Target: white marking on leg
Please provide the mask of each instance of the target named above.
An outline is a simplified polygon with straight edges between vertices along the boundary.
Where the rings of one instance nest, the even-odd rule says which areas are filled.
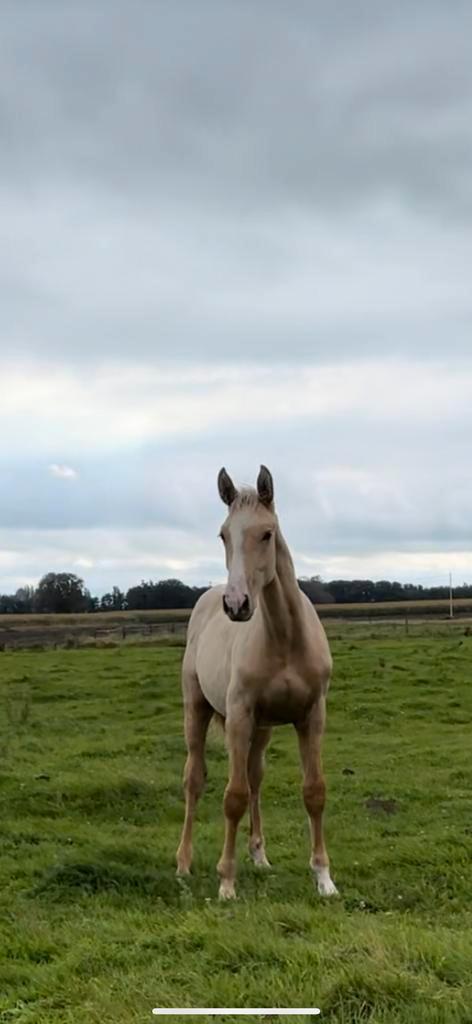
[[[236,894],[233,882],[223,880],[220,885],[219,890],[219,900],[225,900],[236,899]]]
[[[253,861],[255,865],[259,867],[269,868],[272,866],[268,860],[263,846],[258,846],[250,849],[250,854]]]
[[[312,868],[315,877],[318,891],[321,896],[331,896],[338,895],[338,891],[330,875],[329,867],[314,865]]]

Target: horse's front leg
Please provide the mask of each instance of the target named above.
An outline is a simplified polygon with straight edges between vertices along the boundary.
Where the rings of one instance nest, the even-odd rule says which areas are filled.
[[[323,695],[314,706],[306,721],[296,726],[303,772],[303,797],[309,819],[312,843],[312,850],[310,863],[319,893],[324,896],[338,895],[330,875],[329,860],[324,839],[323,820],[326,792],[326,787],[322,767],[321,748],[325,722],[325,699]]]
[[[206,773],[205,762],[205,743],[208,728],[213,712],[203,695],[195,675],[184,672],[183,676],[184,698],[185,732],[187,747],[187,758],[184,771],[185,817],[180,843],[177,852],[177,875],[185,875],[190,872],[192,857],[192,833],[196,806],[204,787]]]
[[[229,759],[229,778],[224,797],[225,835],[222,853],[217,866],[217,871],[220,878],[219,897],[223,899],[235,898],[236,854],[236,840],[239,823],[247,808],[249,799],[248,759],[253,730],[253,713],[243,702],[229,706],[226,719],[226,735]]]
[[[271,867],[266,855],[260,807],[260,791],[264,770],[264,753],[271,736],[271,728],[260,728],[255,730],[251,744],[248,761],[248,777],[250,792],[250,825],[249,852],[255,864],[260,867]]]

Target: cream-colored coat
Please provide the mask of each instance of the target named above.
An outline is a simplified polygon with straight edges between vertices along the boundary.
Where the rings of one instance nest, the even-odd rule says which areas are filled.
[[[188,755],[184,779],[186,794],[186,819],[177,858],[179,874],[190,870],[193,813],[204,782],[204,744],[209,721],[214,713],[225,720],[231,773],[225,795],[226,838],[218,869],[221,878],[220,897],[234,897],[236,831],[248,802],[251,815],[250,851],[256,864],[267,865],[260,817],[259,796],[264,751],[273,725],[292,723],[297,731],[304,774],[304,797],[311,824],[313,846],[311,863],[321,894],[329,895],[336,891],[330,877],[322,827],[325,788],[321,764],[321,741],[325,720],[325,700],[328,689],[332,663],[326,635],[313,606],[298,586],[292,560],[273,507],[273,482],[268,470],[261,466],[257,491],[248,488],[238,493],[224,470],[219,476],[220,493],[230,510],[222,530],[228,570],[227,586],[214,587],[199,599],[190,619],[182,676]]]
[[[225,586],[214,587],[200,598],[191,616],[185,658],[185,670],[196,673],[202,692],[213,709],[225,719],[228,705],[244,681],[246,696],[253,703],[256,723],[268,725],[294,723],[303,718],[316,700],[327,692],[332,663],[325,632],[312,603],[299,589],[292,566],[289,578],[281,572],[280,563],[289,561],[279,557],[277,561],[277,578],[270,587],[281,596],[279,611],[283,620],[278,635],[284,639],[278,643],[273,633],[277,631],[277,620],[268,628],[268,612],[263,614],[268,598],[262,593],[251,619],[246,623],[232,622],[224,612],[222,602]],[[278,551],[283,552],[285,545],[281,537],[276,543]]]

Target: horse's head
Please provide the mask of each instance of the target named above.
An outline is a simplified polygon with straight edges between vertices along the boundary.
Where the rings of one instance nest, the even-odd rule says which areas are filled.
[[[238,492],[224,467],[218,475],[218,488],[221,499],[229,508],[228,514],[220,532],[225,548],[228,579],[223,598],[223,609],[230,619],[237,622],[247,621],[252,617],[260,590],[274,579],[276,568],[276,557],[275,536],[277,525],[273,499],[274,491],[271,473],[265,466],[261,466],[257,481],[257,489],[245,488]]]

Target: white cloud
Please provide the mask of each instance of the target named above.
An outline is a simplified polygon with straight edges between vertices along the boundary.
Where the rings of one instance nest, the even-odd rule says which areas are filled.
[[[7,414],[0,403],[0,417],[14,447],[3,471],[5,494],[0,515],[0,569],[3,578],[36,578],[49,569],[81,572],[92,589],[129,585],[144,576],[179,576],[193,583],[222,579],[223,568],[215,538],[222,515],[215,484],[217,470],[224,461],[237,482],[254,482],[259,461],[265,461],[273,470],[282,525],[295,555],[299,574],[390,576],[443,579],[448,565],[465,576],[470,573],[469,539],[472,510],[472,485],[464,469],[468,458],[467,435],[472,431],[472,361],[464,360],[461,365],[398,359],[319,365],[205,367],[103,366],[90,378],[69,366],[50,374],[45,367],[7,367],[0,388],[11,402]],[[58,438],[66,457],[73,456],[76,470],[66,461],[50,463],[50,475],[68,481],[80,472],[81,488],[63,486],[59,503],[53,482],[44,480],[42,456],[58,454]],[[33,459],[41,457],[40,472]]]
[[[140,530],[110,530],[0,531],[0,591],[35,582],[46,571],[70,571],[79,573],[93,592],[109,589],[115,583],[126,588],[145,578],[163,578],[177,576],[190,584],[218,583],[226,578],[223,553],[214,531],[195,533],[161,528],[148,528]],[[439,584],[446,584],[451,570],[456,584],[472,578],[472,551],[456,546],[444,551],[428,549],[413,551],[402,548],[380,548],[374,552],[367,550],[361,554],[328,555],[320,551],[318,556],[299,549],[296,544],[291,546],[299,576],[321,575],[324,579],[345,578],[391,579]],[[282,525],[289,539],[294,531],[287,516],[287,530],[283,518]]]
[[[124,450],[166,438],[188,438],[247,425],[290,423],[301,420],[327,424],[339,416],[376,423],[376,429],[390,421],[407,420],[412,426],[449,419],[471,418],[472,360],[457,366],[443,362],[429,363],[392,357],[388,360],[350,361],[334,365],[316,366],[295,364],[275,367],[214,365],[197,368],[107,365],[97,369],[93,375],[64,367],[52,372],[39,364],[5,366],[0,383],[0,423],[11,440],[11,450],[29,452],[33,435],[36,452],[52,453],[60,447],[71,453]],[[68,466],[54,464],[50,470],[56,476],[71,478],[75,472]]]
[[[410,552],[402,550],[386,550],[373,553],[367,552],[359,556],[352,555],[312,558],[301,555],[296,559],[300,575],[321,575],[325,580],[342,579],[386,579],[404,582],[421,582],[427,585],[448,585],[449,573],[453,573],[453,584],[458,585],[472,578],[472,550],[453,550],[445,552],[432,551]]]
[[[71,467],[66,465],[53,463],[49,466],[49,470],[52,476],[62,479],[76,479],[78,475],[77,471]]]
[[[94,559],[89,557],[80,556],[74,559],[73,564],[76,569],[86,570],[90,570],[94,568],[95,563]]]

